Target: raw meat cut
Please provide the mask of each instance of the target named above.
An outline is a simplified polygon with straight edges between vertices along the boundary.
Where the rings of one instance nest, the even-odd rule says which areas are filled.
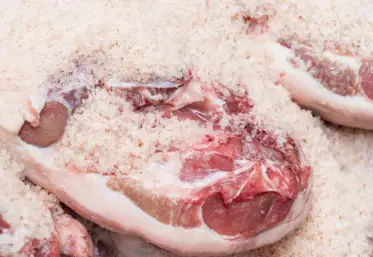
[[[266,58],[270,77],[274,77],[276,81],[288,90],[293,100],[303,107],[311,110],[326,120],[336,124],[365,129],[373,129],[373,63],[371,47],[372,37],[370,33],[373,22],[371,15],[373,8],[371,3],[350,2],[343,0],[320,1],[269,1],[263,0],[250,3],[246,13],[240,14],[242,22],[247,24],[247,34],[250,39],[262,48],[258,51],[252,55],[264,54]]]
[[[271,68],[277,74],[279,82],[288,89],[293,99],[299,104],[304,107],[312,110],[323,118],[333,123],[353,127],[368,129],[373,129],[373,97],[372,93],[373,69],[373,61],[360,56],[348,55],[342,53],[338,53],[336,49],[324,50],[320,52],[308,45],[296,42],[281,41],[279,42],[268,42],[266,46],[266,51],[268,55],[273,61]]]
[[[86,218],[117,233],[138,235],[162,248],[178,253],[201,255],[221,255],[248,250],[277,241],[297,227],[306,218],[309,208],[310,168],[302,164],[302,157],[294,141],[288,135],[277,135],[256,126],[250,113],[252,106],[248,97],[231,92],[221,85],[207,85],[190,75],[178,81],[169,82],[108,84],[100,81],[93,87],[85,86],[66,92],[57,88],[49,91],[44,108],[34,122],[26,122],[17,135],[2,129],[2,134],[13,150],[25,161],[27,178],[50,191],[71,208]]]

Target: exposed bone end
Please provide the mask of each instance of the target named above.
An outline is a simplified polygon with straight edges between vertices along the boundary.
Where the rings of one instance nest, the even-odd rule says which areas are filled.
[[[28,122],[24,123],[24,124],[19,133],[20,138],[27,143],[38,146],[43,147],[47,147],[57,142],[62,136],[64,132],[66,125],[68,117],[68,111],[66,107],[62,104],[57,102],[47,102],[40,114],[40,121],[39,126],[35,127]]]
[[[64,214],[55,218],[55,224],[57,232],[59,236],[59,241],[62,254],[73,257],[93,257],[94,248],[92,240],[85,227],[81,223],[74,219],[70,215]]]

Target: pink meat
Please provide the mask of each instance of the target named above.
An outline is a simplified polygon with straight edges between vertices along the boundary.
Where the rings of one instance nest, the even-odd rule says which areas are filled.
[[[59,167],[43,164],[43,160],[30,156],[26,158],[26,165],[31,168],[26,172],[29,178],[54,193],[66,204],[86,218],[119,233],[129,233],[138,235],[159,246],[174,252],[192,254],[226,254],[247,250],[277,241],[291,231],[303,221],[308,211],[308,191],[310,176],[310,168],[302,165],[296,145],[288,135],[276,135],[268,131],[261,130],[247,120],[246,125],[239,127],[231,125],[222,127],[219,122],[223,116],[248,118],[252,105],[247,97],[223,96],[218,87],[204,85],[195,80],[190,80],[173,88],[149,88],[145,84],[126,89],[108,88],[108,93],[116,94],[132,104],[135,112],[147,112],[155,109],[164,111],[164,119],[175,116],[181,119],[191,119],[201,123],[211,123],[216,133],[200,138],[197,143],[185,149],[170,149],[165,156],[165,165],[178,156],[181,166],[180,170],[173,170],[180,175],[167,182],[174,182],[176,186],[161,184],[157,185],[157,178],[148,177],[142,178],[123,175],[119,178],[109,175],[99,175],[94,172],[79,170],[79,166],[69,170],[64,170],[72,166]],[[69,109],[77,109],[82,102],[79,98],[72,101],[60,101]],[[71,93],[60,92],[60,96],[53,99],[71,99]],[[159,170],[153,174],[167,173],[167,170]],[[223,105],[216,104],[216,99],[223,101]],[[37,164],[38,170],[32,169]],[[99,208],[98,203],[105,204]]]

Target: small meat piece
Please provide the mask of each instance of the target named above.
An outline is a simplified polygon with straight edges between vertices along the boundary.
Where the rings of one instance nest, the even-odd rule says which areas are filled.
[[[295,67],[306,71],[323,86],[337,95],[346,96],[353,96],[358,94],[360,90],[358,86],[357,77],[358,76],[352,67],[339,61],[333,60],[317,52],[310,47],[302,45],[299,46],[295,44],[283,44],[288,46],[294,53],[296,57],[289,60]]]
[[[59,238],[60,247],[62,254],[72,257],[93,257],[93,243],[90,236],[87,231],[85,227],[79,222],[66,213],[55,218],[55,225]]]
[[[0,215],[0,234],[3,233],[3,230],[6,230],[10,228],[10,224],[7,223],[3,218],[1,214]]]
[[[47,102],[45,106],[40,114],[40,120],[38,126],[32,126],[30,123],[26,122],[21,129],[19,133],[20,138],[27,143],[41,147],[46,147],[51,145],[57,142],[62,136],[64,132],[68,117],[68,111],[66,107],[62,104],[57,102]]]
[[[311,110],[327,121],[340,125],[373,130],[373,115],[372,84],[371,80],[372,76],[372,62],[364,60],[360,57],[355,55],[341,55],[336,51],[326,49],[322,52],[318,52],[310,46],[299,43],[295,41],[286,44],[277,42],[268,41],[265,45],[265,52],[271,61],[269,69],[277,78],[279,83],[288,90],[293,100],[301,106]]]

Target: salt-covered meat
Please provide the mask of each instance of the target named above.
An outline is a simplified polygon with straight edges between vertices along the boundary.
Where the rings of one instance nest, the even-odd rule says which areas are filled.
[[[332,50],[324,50],[321,52],[316,51],[312,46],[308,46],[297,42],[291,42],[289,45],[282,42],[272,42],[267,45],[267,53],[273,61],[271,68],[278,76],[278,81],[289,90],[293,99],[302,106],[311,109],[325,119],[337,124],[368,129],[373,129],[373,103],[371,98],[371,94],[372,62],[359,56],[347,56],[339,54]]]
[[[25,199],[21,197],[15,197],[11,199],[4,197],[0,198],[0,206],[12,204],[8,208],[12,210],[15,214],[11,218],[7,212],[0,213],[0,257],[15,257],[19,256],[32,257],[58,257],[62,254],[74,257],[93,257],[93,246],[90,236],[84,226],[70,216],[64,213],[52,214],[52,212],[44,202],[38,201],[35,198],[28,196],[28,200],[33,202],[24,203]],[[35,224],[33,218],[34,213],[27,213],[30,212],[42,213],[45,224]],[[35,192],[28,190],[22,183],[14,178],[14,181],[8,179],[8,182],[22,187],[18,190],[24,190],[33,196]],[[35,210],[33,207],[39,205],[43,208]],[[9,188],[3,188],[6,192]],[[4,196],[8,194],[3,192]],[[26,225],[21,224],[26,223]]]
[[[370,13],[372,9],[372,5],[365,5],[356,2],[353,6],[343,0],[298,2],[288,1],[260,1],[253,3],[247,10],[248,14],[240,14],[241,20],[247,24],[248,29],[247,34],[254,44],[259,45],[253,52],[253,56],[264,54],[266,58],[269,74],[277,82],[288,90],[293,100],[304,108],[309,109],[324,119],[339,125],[368,129],[373,129],[372,67],[371,36],[364,27],[372,24]]]
[[[125,89],[105,86],[93,89],[85,104],[77,108],[77,114],[70,113],[72,119],[89,111],[90,107],[99,98],[115,107],[109,113],[116,113],[122,131],[129,134],[120,135],[120,147],[135,143],[131,148],[106,155],[97,144],[92,152],[85,152],[83,144],[75,146],[67,131],[58,143],[43,148],[28,143],[15,135],[9,142],[14,145],[14,150],[24,158],[28,178],[52,192],[63,202],[86,218],[117,233],[137,235],[163,248],[177,253],[207,255],[211,254],[220,255],[248,250],[277,241],[290,232],[304,220],[308,212],[309,202],[310,167],[304,166],[295,143],[289,136],[262,130],[253,123],[250,114],[252,106],[248,97],[238,96],[218,86],[207,85],[197,80],[190,80],[181,85],[175,85],[174,89],[154,89],[141,85]],[[109,169],[90,161],[96,154],[101,155]],[[114,121],[116,117],[109,119],[100,110],[93,110],[102,120]],[[178,127],[180,131],[161,130],[165,123]],[[106,159],[114,155],[117,163],[113,166]],[[44,138],[37,133],[33,143]],[[104,146],[115,144],[115,140],[106,142]],[[97,104],[97,108],[105,108],[109,105]],[[140,129],[132,135],[132,127]],[[108,127],[103,133],[112,133]],[[94,140],[88,138],[90,144],[95,144]],[[66,129],[75,124],[68,123]],[[60,103],[69,108],[66,102]],[[182,134],[189,133],[192,138]],[[81,161],[75,161],[78,155]]]
[[[90,236],[84,226],[67,214],[63,214],[54,217],[54,227],[53,232],[49,238],[42,240],[34,238],[29,238],[25,239],[23,247],[18,251],[15,254],[12,249],[6,250],[0,247],[0,256],[3,257],[23,256],[30,257],[34,256],[39,257],[58,257],[62,254],[73,257],[93,257],[93,244]],[[0,214],[0,240],[2,235],[4,236],[3,241],[0,245],[8,243],[6,237],[17,237],[17,234],[22,234],[21,227],[14,226],[6,221]],[[49,212],[46,208],[44,211]],[[20,237],[18,240],[22,240]]]

